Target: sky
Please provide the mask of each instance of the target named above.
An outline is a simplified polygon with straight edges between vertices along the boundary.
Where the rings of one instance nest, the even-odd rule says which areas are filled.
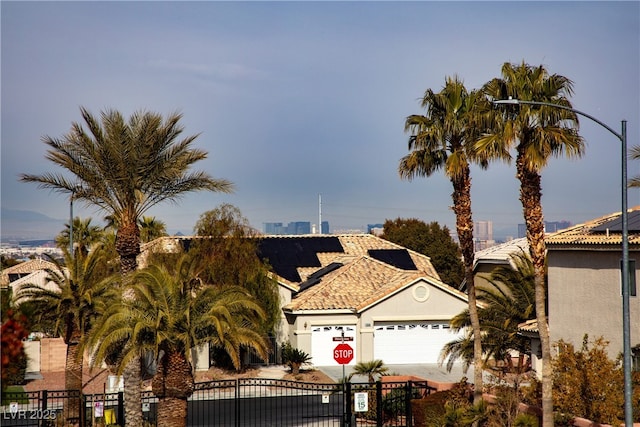
[[[184,135],[200,134],[193,145],[210,153],[194,167],[235,183],[234,194],[192,193],[175,203],[162,203],[147,213],[165,222],[170,233],[191,233],[199,215],[224,203],[235,204],[254,227],[262,231],[264,222],[319,221],[319,198],[322,194],[322,221],[329,221],[332,231],[353,230],[400,217],[434,221],[454,229],[450,183],[443,174],[401,181],[397,171],[399,160],[408,153],[404,121],[409,114],[424,114],[419,102],[427,88],[439,92],[447,76],[458,75],[470,91],[499,76],[504,62],[544,65],[550,73],[565,75],[574,82],[573,106],[619,131],[622,120],[628,120],[628,145],[640,145],[640,2],[208,2],[1,2],[1,175],[2,237],[16,232],[8,218],[36,212],[58,220],[56,233],[69,218],[69,197],[18,181],[21,173],[59,172],[46,158],[42,136],[62,137],[80,117],[81,105],[98,115],[104,109],[117,109],[127,116],[138,110],[183,114]],[[544,220],[577,223],[621,210],[621,145],[617,138],[599,125],[582,117],[579,130],[588,145],[582,159],[552,159],[542,175]],[[492,221],[495,239],[514,235],[523,221],[514,164],[492,164],[487,171],[472,169],[472,207],[475,221]],[[74,214],[100,221],[105,214],[89,207],[75,206]],[[629,191],[629,206],[640,205],[640,190]],[[640,161],[629,161],[629,177],[640,173]]]

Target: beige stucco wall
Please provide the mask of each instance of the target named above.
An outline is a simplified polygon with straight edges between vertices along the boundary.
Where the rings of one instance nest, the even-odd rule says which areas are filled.
[[[25,353],[27,357],[27,363],[26,372],[40,372],[40,341],[26,341],[23,342]]]
[[[315,326],[338,325],[356,325],[356,362],[373,360],[374,323],[384,321],[448,320],[466,308],[467,304],[465,299],[454,295],[424,281],[419,281],[390,296],[360,313],[319,312],[309,313],[301,312],[289,317],[291,322],[289,326],[291,333],[290,341],[293,346],[311,354],[311,328]],[[426,285],[429,290],[429,297],[424,301],[419,301],[414,298],[414,287]]]
[[[612,251],[566,251],[550,250],[548,254],[549,324],[552,343],[562,339],[580,347],[584,334],[588,332],[590,341],[601,336],[610,342],[608,349],[610,357],[616,357],[623,348],[622,306],[620,265],[621,253]],[[632,347],[640,343],[640,300],[638,296],[630,298],[631,337]],[[636,259],[636,283],[640,286],[640,252],[630,253],[630,259]]]

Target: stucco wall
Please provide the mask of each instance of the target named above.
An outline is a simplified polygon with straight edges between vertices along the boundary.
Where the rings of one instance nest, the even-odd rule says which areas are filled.
[[[57,372],[65,370],[66,358],[66,347],[67,347],[62,338],[44,338],[39,342],[41,343],[40,350],[40,372]]]
[[[549,324],[552,343],[562,339],[580,347],[586,332],[591,340],[602,336],[610,342],[608,349],[610,357],[615,358],[623,348],[622,331],[623,331],[620,263],[621,257],[620,252],[594,251],[564,251],[552,250],[548,252]],[[630,301],[631,333],[631,346],[640,344],[640,298],[631,296]],[[640,269],[640,253],[630,253],[630,259],[636,259],[637,269]],[[640,284],[640,276],[636,270],[636,283]]]

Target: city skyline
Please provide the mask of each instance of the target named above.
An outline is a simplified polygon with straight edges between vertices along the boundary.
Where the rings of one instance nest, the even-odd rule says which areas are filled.
[[[235,194],[194,193],[173,204],[160,204],[146,214],[164,220],[170,233],[190,233],[201,214],[226,202],[238,207],[254,228],[284,219],[318,221],[318,194],[322,194],[322,217],[336,229],[362,229],[386,219],[414,218],[455,228],[455,217],[451,209],[451,184],[442,173],[408,182],[398,178],[398,161],[408,152],[404,121],[409,114],[424,114],[419,102],[426,89],[440,90],[447,76],[458,75],[470,91],[499,75],[503,62],[542,64],[550,71],[574,80],[573,105],[618,130],[621,119],[628,119],[628,139],[630,147],[640,142],[640,4],[636,2],[65,2],[1,2],[2,83],[1,208],[42,214],[59,221],[60,231],[69,215],[69,198],[18,181],[19,174],[58,171],[45,159],[46,149],[41,136],[62,137],[80,117],[80,105],[97,114],[112,107],[127,116],[143,108],[165,114],[182,111],[185,136],[199,134],[193,146],[209,151],[209,158],[195,167],[236,184]],[[552,159],[542,174],[544,220],[577,223],[620,210],[620,146],[616,138],[585,118],[580,120],[580,131],[588,147],[580,160]],[[522,216],[514,165],[492,164],[487,171],[472,168],[472,208],[475,222],[492,220],[495,239],[506,229],[515,237]],[[76,215],[101,221],[105,214],[76,203]],[[629,191],[629,207],[640,204],[639,191]],[[12,230],[4,214],[0,220],[2,237]],[[639,174],[640,162],[629,161],[629,177]]]

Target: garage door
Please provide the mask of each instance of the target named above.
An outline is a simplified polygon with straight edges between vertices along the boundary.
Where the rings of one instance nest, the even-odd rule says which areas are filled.
[[[312,332],[312,346],[311,351],[312,358],[311,362],[316,366],[339,366],[333,357],[333,350],[341,341],[342,330],[344,329],[345,338],[345,342],[353,348],[354,352],[354,357],[349,365],[355,364],[357,359],[356,352],[356,326],[340,325],[334,326],[315,326],[311,328]]]
[[[381,360],[386,364],[437,363],[438,363],[440,352],[446,343],[458,337],[458,334],[453,333],[448,322],[440,321],[423,322],[399,322],[375,323],[374,330],[374,357]]]

